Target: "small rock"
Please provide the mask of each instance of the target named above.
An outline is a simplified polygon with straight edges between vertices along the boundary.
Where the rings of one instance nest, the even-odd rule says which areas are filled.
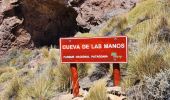
[[[80,87],[83,88],[90,88],[91,87],[93,83],[89,78],[90,77],[86,77],[84,78],[79,80]]]
[[[115,87],[108,87],[107,90],[108,93],[111,94],[118,96],[121,96],[122,92],[122,88],[117,86]]]
[[[115,95],[109,94],[108,95],[108,100],[125,100],[127,98],[123,96],[119,96],[121,97]]]

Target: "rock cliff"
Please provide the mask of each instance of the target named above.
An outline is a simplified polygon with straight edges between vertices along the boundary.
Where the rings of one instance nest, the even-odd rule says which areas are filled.
[[[54,45],[58,44],[58,39],[61,37],[67,37],[74,36],[78,32],[89,32],[90,29],[99,25],[113,16],[129,10],[136,5],[137,0],[0,0],[0,55],[5,53],[8,50],[13,47],[24,48],[32,48],[37,47]]]

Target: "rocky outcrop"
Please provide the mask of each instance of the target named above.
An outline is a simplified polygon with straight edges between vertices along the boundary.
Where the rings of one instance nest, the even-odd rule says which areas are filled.
[[[60,37],[71,36],[75,36],[73,35],[77,32],[78,28],[77,24],[76,19],[77,14],[73,8],[69,7],[67,7],[67,2],[63,2],[66,0],[45,0],[41,1],[33,0],[23,0],[22,11],[24,18],[24,25],[26,30],[30,33],[35,44],[35,46],[42,46],[47,45],[45,46],[55,45]]]
[[[25,32],[27,30],[21,29],[23,21],[23,19],[21,19],[17,16],[15,14],[15,9],[18,5],[16,0],[12,0],[10,1],[5,1],[1,2],[1,4],[0,9],[1,7],[0,16],[1,16],[0,19],[0,55],[4,54],[4,53],[12,47],[16,47],[15,46],[22,48],[20,47],[24,47],[24,48],[29,46],[30,49],[32,43],[31,41],[31,37],[29,33]]]
[[[121,13],[130,9],[134,6],[137,1],[138,0],[0,0],[0,50],[1,54],[2,54],[10,48],[15,46],[21,48],[26,48],[24,47],[30,48],[37,47],[54,45],[58,44],[58,41],[60,37],[68,37],[73,36],[78,32],[88,32],[91,28],[99,25],[113,16]]]
[[[77,15],[76,11],[73,8],[65,6],[67,5],[67,1],[63,0],[45,0],[41,1],[33,0],[4,0],[0,1],[0,54],[4,54],[6,51],[13,47],[26,48],[30,48],[44,46],[49,46],[55,44],[57,44],[59,38],[61,37],[70,36],[74,36],[74,35],[78,29],[78,27],[75,19]]]
[[[78,15],[76,19],[79,25],[84,28],[91,29],[92,27],[97,26],[99,25],[113,16],[116,15],[123,13],[129,10],[134,7],[139,0],[70,0],[70,4],[75,8],[78,13]]]

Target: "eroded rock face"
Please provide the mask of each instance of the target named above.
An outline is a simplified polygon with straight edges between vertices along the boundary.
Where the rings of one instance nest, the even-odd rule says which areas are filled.
[[[70,0],[70,4],[72,4],[78,13],[78,15],[76,19],[78,23],[80,26],[85,28],[90,29],[95,26],[97,26],[107,20],[111,17],[115,15],[117,15],[125,12],[129,10],[134,7],[139,0]]]
[[[31,48],[32,44],[31,38],[30,34],[26,32],[26,30],[22,29],[24,30],[20,31],[22,26],[23,21],[22,17],[20,20],[19,16],[16,16],[16,7],[19,6],[16,0],[12,0],[10,1],[1,1],[1,4],[0,9],[1,7],[0,16],[0,55],[4,54],[6,51],[13,47],[17,47],[22,48],[22,47],[27,48],[25,47]]]
[[[37,47],[54,45],[58,44],[58,41],[60,37],[67,37],[74,36],[78,31],[83,32],[88,32],[91,28],[99,25],[113,16],[122,13],[122,9],[126,10],[126,11],[132,8],[138,0],[0,0],[0,54],[2,54],[9,49],[13,47],[26,48],[32,48]]]
[[[67,7],[67,1],[65,0],[14,0],[4,0],[0,1],[0,54],[2,54],[8,50],[13,47],[26,48],[30,48],[44,46],[49,46],[55,44],[59,43],[58,42],[59,37],[72,36],[77,32],[78,28],[76,20],[77,14],[77,13],[73,8],[69,7]]]

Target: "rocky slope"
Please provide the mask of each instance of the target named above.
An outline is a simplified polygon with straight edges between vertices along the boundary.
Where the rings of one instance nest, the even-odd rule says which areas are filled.
[[[8,50],[13,47],[26,48],[32,48],[37,47],[54,45],[58,44],[58,39],[61,37],[65,37],[74,36],[78,32],[88,32],[92,28],[99,25],[115,15],[120,14],[130,9],[135,6],[135,5],[138,0],[30,0],[0,0],[0,55],[4,54]]]
[[[69,67],[69,64],[61,64],[59,49],[46,47],[35,49],[39,47],[47,45],[56,44],[58,37],[74,36],[77,31],[76,37],[81,37],[106,36],[124,35],[128,36],[128,64],[121,64],[121,75],[122,80],[120,85],[122,89],[118,87],[114,92],[112,86],[113,86],[112,65],[109,69],[109,64],[78,64],[79,79],[80,89],[80,93],[83,97],[74,98],[73,100],[79,100],[83,99],[88,100],[121,100],[125,100],[123,96],[126,95],[128,100],[135,100],[141,98],[146,98],[143,100],[151,100],[156,98],[161,99],[169,99],[169,87],[170,85],[169,78],[170,60],[170,4],[169,0],[143,0],[139,3],[132,10],[128,11],[131,7],[135,6],[135,0],[131,1],[132,0],[115,0],[111,1],[107,0],[71,0],[67,1],[61,0],[62,1],[54,0],[30,0],[32,1],[24,0],[19,1],[13,0],[8,3],[11,6],[2,6],[2,4],[7,4],[6,0],[2,0],[1,3],[1,17],[1,35],[3,36],[2,40],[3,50],[2,54],[11,48],[3,58],[0,58],[0,98],[3,100],[21,100],[25,99],[32,100],[32,99],[39,100],[58,100],[62,99],[67,100],[73,98],[71,83],[71,75]],[[17,48],[36,48],[34,49],[19,49]],[[112,2],[117,3],[113,8]],[[69,31],[69,34],[65,34],[66,31]],[[91,18],[97,18],[92,20],[88,20]],[[90,13],[91,10],[94,13]],[[105,79],[102,81],[99,79]],[[127,10],[128,12],[124,14]]]

